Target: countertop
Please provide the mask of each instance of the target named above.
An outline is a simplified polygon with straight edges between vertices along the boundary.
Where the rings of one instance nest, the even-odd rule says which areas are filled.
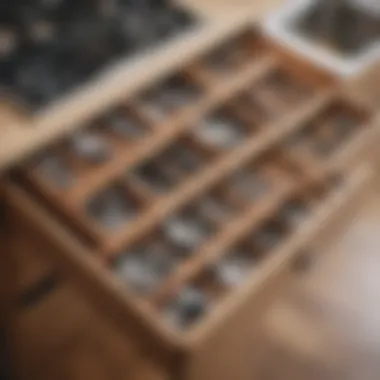
[[[271,11],[285,2],[285,0],[207,0],[180,0],[187,6],[199,14],[203,21],[199,27],[149,52],[139,55],[134,58],[128,58],[106,68],[101,76],[61,99],[56,103],[31,116],[25,116],[12,109],[4,102],[0,103],[0,171],[4,171],[36,150],[75,130],[79,129],[96,116],[100,115],[116,104],[131,97],[148,84],[172,72],[195,56],[201,54],[246,24],[258,21]],[[362,98],[371,105],[376,105],[379,93],[378,85],[380,78],[380,65],[375,65],[369,71],[355,78],[344,84],[353,96]]]
[[[206,2],[201,0],[181,0],[184,4],[199,14],[203,21],[199,27],[149,52],[139,55],[134,58],[128,58],[106,68],[101,76],[61,99],[56,103],[31,116],[26,116],[9,108],[5,101],[0,102],[0,172],[5,170],[42,146],[46,145],[74,130],[79,129],[94,117],[101,114],[119,102],[131,96],[144,86],[172,72],[196,55],[208,50],[212,46],[223,40],[226,36],[241,28],[243,24],[259,19],[268,12],[283,2],[283,0],[256,1],[240,0],[235,1],[219,0],[211,0]]]

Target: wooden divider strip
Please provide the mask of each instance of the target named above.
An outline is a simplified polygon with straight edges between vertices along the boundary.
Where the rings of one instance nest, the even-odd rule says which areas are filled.
[[[205,243],[203,247],[198,251],[193,253],[193,258],[177,268],[175,272],[156,290],[150,299],[151,303],[158,303],[174,291],[180,289],[182,285],[196,276],[199,272],[217,259],[228,253],[228,250],[231,248],[252,229],[263,221],[267,217],[274,213],[277,209],[291,193],[292,186],[289,184],[279,188],[273,193],[262,199],[257,205],[256,203],[249,207],[247,211],[239,215],[226,224],[219,233]]]
[[[92,220],[93,219],[88,218],[82,208],[76,207],[69,199],[64,196],[46,181],[37,174],[32,172],[32,173],[27,174],[28,182],[29,180],[33,187],[38,193],[42,195],[47,202],[52,205],[55,210],[57,210],[58,214],[68,220],[72,221],[73,225],[86,235],[94,244],[104,238],[104,233],[101,227]]]
[[[191,80],[195,83],[199,85],[203,88],[208,90],[212,88],[218,81],[218,78],[215,78],[208,70],[204,68],[200,62],[196,62],[188,68],[188,75]]]
[[[305,152],[301,150],[295,149],[288,149],[280,151],[281,153],[287,161],[291,163],[294,167],[298,167],[301,171],[304,176],[308,178],[312,179],[317,182],[322,182],[325,178],[325,174],[327,169],[326,165],[325,165]]]

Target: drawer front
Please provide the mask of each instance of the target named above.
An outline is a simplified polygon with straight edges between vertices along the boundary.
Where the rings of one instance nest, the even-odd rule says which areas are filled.
[[[32,372],[37,369],[43,364],[50,352],[65,344],[82,329],[89,312],[86,305],[77,295],[74,289],[70,288],[69,286],[63,285],[44,294],[25,305],[21,305],[13,315],[11,323],[11,336],[15,360],[19,369],[23,371]]]
[[[40,238],[27,222],[9,206],[8,217],[9,238],[8,238],[10,263],[13,273],[12,285],[14,288],[15,295],[18,299],[23,297],[40,283],[46,281],[47,278],[52,276],[56,273],[56,269],[53,263],[50,259],[52,248],[45,239]]]
[[[133,356],[124,343],[121,348],[116,339],[116,343],[111,340],[116,336],[112,334],[105,336],[100,333],[94,334],[94,332],[85,329],[66,345],[55,351],[50,357],[48,363],[39,374],[39,380],[48,380],[52,379],[67,380],[81,380],[85,379],[102,380],[122,380],[126,379],[135,380],[164,380],[168,378],[149,362],[136,354]]]
[[[104,319],[76,292],[74,288],[66,284],[62,284],[34,304],[24,308],[14,317],[12,331],[13,351],[17,370],[20,376],[28,376],[28,378],[70,380],[89,378],[99,380],[121,380],[127,378],[152,380],[165,378],[164,374],[147,359],[142,356],[133,343]]]

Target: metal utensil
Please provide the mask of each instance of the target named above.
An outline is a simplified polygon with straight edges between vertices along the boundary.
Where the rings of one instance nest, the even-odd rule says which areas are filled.
[[[128,198],[122,190],[117,188],[110,188],[90,200],[87,205],[87,211],[89,215],[97,220],[103,226],[111,230],[120,227],[132,219],[136,214],[137,210],[132,200]]]
[[[89,132],[81,132],[76,134],[71,138],[70,142],[70,146],[75,155],[92,163],[99,164],[107,161],[112,158],[112,149],[110,145],[106,140],[99,136],[93,133]]]
[[[212,147],[220,149],[228,149],[232,148],[241,143],[245,136],[245,134],[240,125],[226,118],[218,117],[212,117],[203,120],[194,130],[196,137],[201,141]]]
[[[186,328],[198,320],[206,312],[209,302],[208,297],[201,291],[191,286],[187,286],[181,290],[176,299],[168,305],[164,311],[164,316],[170,323],[172,325],[178,328]]]

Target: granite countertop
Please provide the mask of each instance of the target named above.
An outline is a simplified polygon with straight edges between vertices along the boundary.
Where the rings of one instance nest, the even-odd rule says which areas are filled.
[[[204,21],[199,27],[160,47],[149,52],[139,55],[135,58],[129,58],[107,68],[99,78],[88,83],[32,116],[27,117],[9,108],[6,101],[0,104],[0,170],[4,170],[41,146],[48,144],[63,135],[79,128],[94,116],[105,111],[118,102],[130,96],[143,86],[171,72],[195,55],[205,51],[252,19],[261,17],[274,8],[284,2],[284,0],[268,0],[264,2],[257,0],[211,0],[206,2],[202,0],[177,0],[199,14]]]

